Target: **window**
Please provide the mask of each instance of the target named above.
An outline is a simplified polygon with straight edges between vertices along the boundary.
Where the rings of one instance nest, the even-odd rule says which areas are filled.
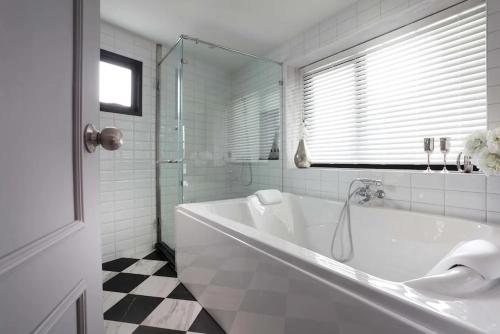
[[[345,53],[304,68],[304,124],[307,141],[313,166],[328,164],[341,166],[364,165],[386,165],[394,168],[424,164],[423,137],[451,137],[451,158],[463,149],[463,138],[474,130],[486,129],[486,16],[484,3],[473,7],[469,4],[468,8],[455,9],[455,13],[440,13],[440,18],[433,17],[408,27],[395,38],[393,34],[369,42]],[[437,144],[432,159],[432,164],[442,164],[442,157]]]
[[[104,50],[100,50],[100,63],[99,72],[100,80],[99,82],[100,86],[99,90],[100,110],[105,112],[109,112],[139,116],[142,116],[142,62]]]

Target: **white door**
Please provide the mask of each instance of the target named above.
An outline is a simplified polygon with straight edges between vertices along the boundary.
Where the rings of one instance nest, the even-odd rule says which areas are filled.
[[[103,333],[101,301],[100,245],[98,219],[98,155],[86,153],[82,141],[82,131],[86,123],[98,123],[99,0],[0,0],[0,334],[51,333],[62,334]]]

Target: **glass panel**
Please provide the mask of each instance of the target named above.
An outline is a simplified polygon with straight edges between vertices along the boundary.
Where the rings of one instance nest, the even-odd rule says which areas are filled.
[[[179,121],[180,105],[179,105],[181,69],[181,57],[182,47],[180,43],[168,56],[161,65],[160,72],[160,94],[159,133],[159,156],[158,169],[160,185],[161,231],[161,240],[174,250],[175,246],[174,215],[174,209],[177,204],[182,203],[182,189],[180,185],[179,175],[182,175],[181,164],[176,162],[182,160],[182,152],[179,151]]]
[[[281,129],[282,88],[282,71],[280,65],[202,43],[184,39],[179,44],[176,50],[161,64],[161,120],[160,141],[161,159],[183,161],[178,164],[161,163],[161,189],[162,240],[171,248],[175,248],[174,212],[176,204],[217,200],[248,196],[258,190],[272,188],[282,190]]]
[[[183,76],[183,112],[185,133],[184,202],[199,202],[247,196],[260,189],[273,188],[282,189],[281,150],[281,84],[282,74],[280,65],[272,62],[264,61],[209,45],[185,39],[183,54],[184,59]]]

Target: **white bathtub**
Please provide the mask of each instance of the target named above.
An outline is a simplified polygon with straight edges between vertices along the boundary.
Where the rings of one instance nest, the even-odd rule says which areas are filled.
[[[353,206],[352,221],[355,257],[347,263],[337,262],[330,257],[330,242],[343,203],[283,193],[282,204],[262,207],[255,196],[242,199],[179,205],[176,211],[176,246],[177,268],[180,280],[228,333],[240,334],[351,333],[500,333],[500,287],[496,283],[486,291],[463,296],[437,292],[413,287],[409,281],[423,277],[458,243],[465,240],[482,239],[500,244],[500,228],[463,220],[391,209]]]

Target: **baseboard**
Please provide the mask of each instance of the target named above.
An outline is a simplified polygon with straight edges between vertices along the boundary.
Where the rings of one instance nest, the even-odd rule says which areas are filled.
[[[175,250],[169,247],[166,243],[162,242],[157,242],[159,243],[156,243],[155,247],[160,253],[162,255],[167,259],[168,263],[167,265],[173,269],[174,270],[176,270],[175,259]]]

